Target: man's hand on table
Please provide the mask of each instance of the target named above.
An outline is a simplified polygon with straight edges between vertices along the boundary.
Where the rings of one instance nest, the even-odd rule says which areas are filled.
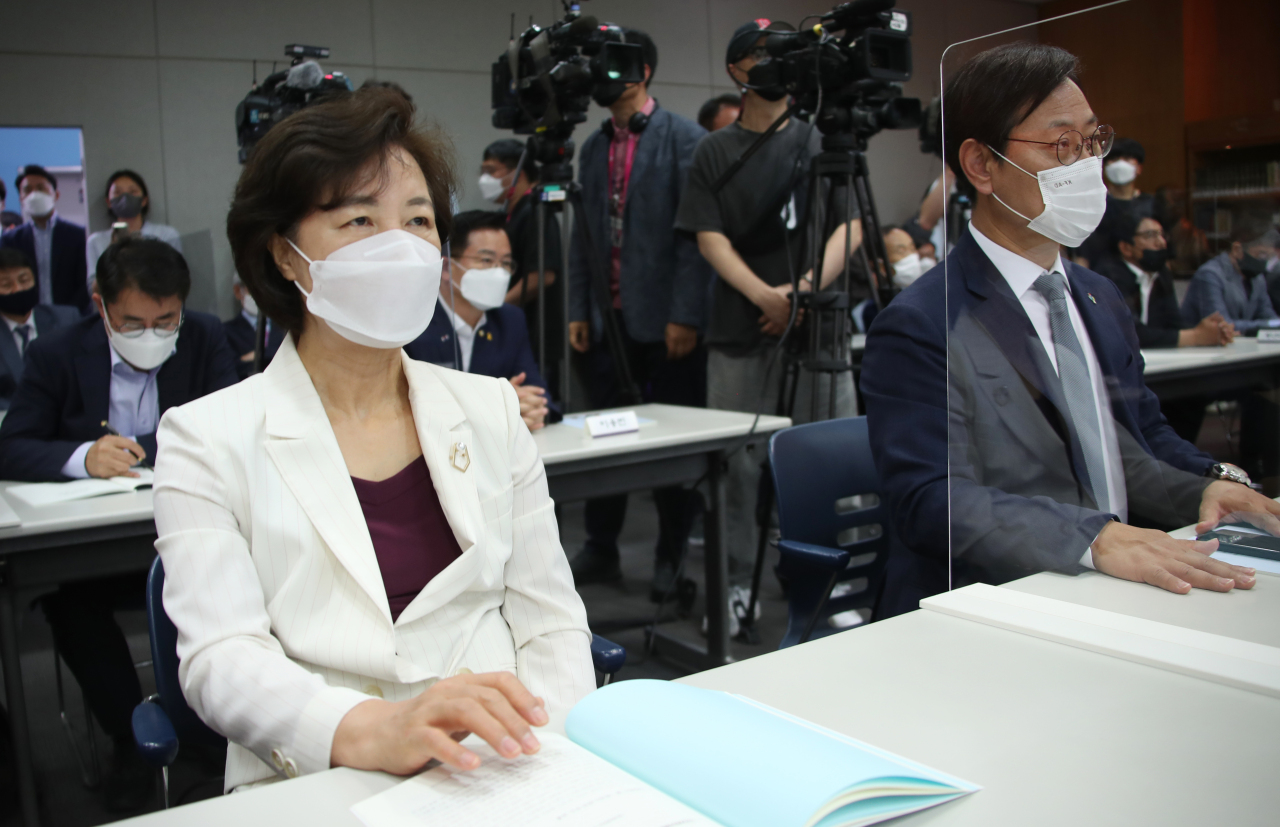
[[[90,477],[105,478],[116,476],[136,477],[139,475],[129,469],[146,459],[146,452],[136,441],[120,436],[108,435],[100,438],[92,445],[85,456],[85,469]]]
[[[1262,495],[1247,486],[1225,480],[1216,480],[1203,491],[1200,509],[1200,521],[1194,529],[1199,534],[1215,529],[1220,523],[1246,522],[1275,536],[1280,536],[1280,503]]]
[[[531,431],[537,430],[544,427],[548,411],[546,395],[546,391],[540,387],[523,384],[526,380],[526,373],[522,372],[509,380],[515,389],[518,397],[522,418]]]
[[[1218,545],[1217,540],[1204,541],[1178,540],[1161,531],[1139,528],[1112,521],[1101,531],[1091,546],[1092,559],[1096,570],[1121,579],[1143,582],[1180,594],[1187,594],[1193,587],[1222,592],[1236,588],[1251,589],[1255,582],[1254,569],[1235,566],[1210,558]],[[1235,483],[1225,483],[1240,488],[1245,488]]]

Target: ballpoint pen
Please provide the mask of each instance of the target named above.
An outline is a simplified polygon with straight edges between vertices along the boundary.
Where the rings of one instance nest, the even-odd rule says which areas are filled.
[[[108,435],[119,437],[124,437],[116,429],[111,426],[107,420],[102,420],[100,426],[106,431]],[[150,466],[142,464],[142,458],[138,458],[138,461],[134,467],[150,468]],[[132,454],[132,452],[127,449],[123,450]]]

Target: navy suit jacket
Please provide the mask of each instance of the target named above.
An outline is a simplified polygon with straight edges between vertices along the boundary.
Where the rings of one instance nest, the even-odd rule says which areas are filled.
[[[91,309],[87,285],[86,244],[86,230],[79,225],[58,218],[54,226],[51,242],[51,283],[53,304],[77,307],[85,314]],[[0,238],[0,246],[16,248],[25,252],[32,262],[37,262],[33,224],[27,222],[4,233]]]
[[[875,465],[891,510],[893,540],[878,617],[915,609],[920,598],[945,590],[949,583],[1002,582],[1041,570],[1079,571],[1078,560],[1112,516],[1098,510],[1078,479],[1083,457],[1057,382],[1034,328],[1001,274],[966,231],[944,265],[937,266],[898,296],[875,319],[868,334],[861,379]],[[1066,274],[1103,374],[1120,445],[1130,511],[1159,518],[1194,507],[1207,481],[1202,476],[1214,460],[1177,436],[1162,417],[1157,398],[1142,382],[1143,364],[1130,312],[1114,282],[1068,262]],[[1018,479],[1014,493],[999,489],[993,480]]]
[[[240,312],[235,317],[223,322],[224,330],[229,346],[236,358],[237,375],[242,380],[251,375],[253,364],[252,360],[244,361],[240,358],[245,354],[252,352],[255,347],[256,329]],[[286,331],[278,324],[269,324],[268,337],[266,344],[266,353],[263,362],[263,370],[269,364],[283,341]]]
[[[638,141],[626,193],[620,279],[621,310],[627,333],[637,342],[664,342],[668,322],[706,329],[708,294],[714,271],[700,253],[693,235],[674,231],[675,217],[699,141],[707,134],[698,124],[657,106]],[[579,168],[585,218],[595,243],[597,259],[608,273],[611,252],[608,207],[608,160],[610,137],[597,128],[582,145]],[[570,260],[570,321],[591,321],[594,339],[601,340],[603,322],[591,298],[587,246],[577,225]]]
[[[101,423],[109,418],[111,361],[109,343],[101,317],[93,316],[46,336],[42,334],[29,346],[25,373],[0,429],[0,479],[44,481],[63,481],[62,468],[81,443],[98,440],[105,432]],[[156,378],[160,413],[236,383],[235,358],[226,342],[221,321],[212,315],[186,310],[175,353],[161,366]],[[154,433],[137,437],[150,462],[154,462],[156,445]]]
[[[495,309],[486,311],[484,324],[476,332],[469,373],[507,379],[526,373],[524,384],[548,390],[549,421],[557,421],[560,416],[559,410],[550,400],[550,393],[533,354],[523,310],[512,305],[504,304]],[[456,349],[456,337],[442,299],[438,300],[436,310],[428,328],[419,338],[405,346],[404,350],[412,358],[461,371],[460,354]]]
[[[25,360],[19,353],[17,344],[4,323],[0,320],[0,410],[7,410],[24,372]],[[51,334],[59,328],[73,324],[82,318],[78,308],[55,305],[37,305],[32,311],[32,320],[35,324],[37,337]]]

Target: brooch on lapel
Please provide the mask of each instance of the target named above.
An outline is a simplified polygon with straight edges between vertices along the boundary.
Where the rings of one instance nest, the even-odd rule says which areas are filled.
[[[453,466],[460,471],[465,472],[469,466],[470,460],[467,446],[464,442],[458,441],[451,446],[450,455],[450,460]]]
[[[1095,304],[1097,303],[1095,297],[1090,293],[1086,294],[1090,301]]]

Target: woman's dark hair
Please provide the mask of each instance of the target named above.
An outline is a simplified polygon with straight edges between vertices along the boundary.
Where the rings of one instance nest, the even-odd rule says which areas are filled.
[[[141,214],[145,221],[150,208],[148,187],[140,174],[128,169],[123,169],[115,172],[108,178],[104,192],[104,196],[109,202],[111,186],[120,178],[128,178],[135,182],[142,191],[143,196],[147,198],[148,203],[143,206]],[[108,212],[113,219],[118,218],[108,205]]]
[[[189,293],[191,284],[189,268],[181,253],[161,240],[137,236],[128,236],[106,248],[97,263],[96,279],[97,291],[107,305],[113,303],[124,289],[133,287],[158,300],[177,295],[184,303]]]
[[[270,247],[274,236],[291,236],[301,220],[316,211],[331,210],[350,193],[368,182],[367,167],[374,163],[375,177],[385,176],[389,152],[399,147],[416,161],[426,181],[434,207],[437,230],[442,241],[450,236],[453,224],[450,208],[453,179],[451,148],[443,134],[415,126],[413,106],[399,93],[386,87],[370,87],[322,102],[293,114],[273,127],[254,148],[238,180],[227,219],[227,231],[237,272],[263,313],[297,336],[302,332],[305,316],[303,293],[277,269]]]
[[[525,150],[525,144],[515,139],[500,139],[487,146],[483,153],[482,160],[496,160],[513,171],[519,166],[521,157]],[[530,182],[538,181],[540,172],[538,164],[531,158],[526,158],[521,170]]]
[[[460,213],[454,217],[453,229],[449,239],[451,255],[458,256],[464,253],[468,245],[470,234],[477,230],[486,229],[501,230],[506,231],[506,215],[504,211],[482,210],[471,210]]]
[[[1033,43],[1017,42],[994,48],[974,56],[960,68],[946,85],[943,101],[945,136],[944,158],[947,164],[957,174],[957,187],[972,198],[975,192],[959,164],[959,150],[963,143],[971,138],[1005,155],[1010,132],[1067,80],[1078,82],[1079,61],[1075,56],[1058,47]]]

